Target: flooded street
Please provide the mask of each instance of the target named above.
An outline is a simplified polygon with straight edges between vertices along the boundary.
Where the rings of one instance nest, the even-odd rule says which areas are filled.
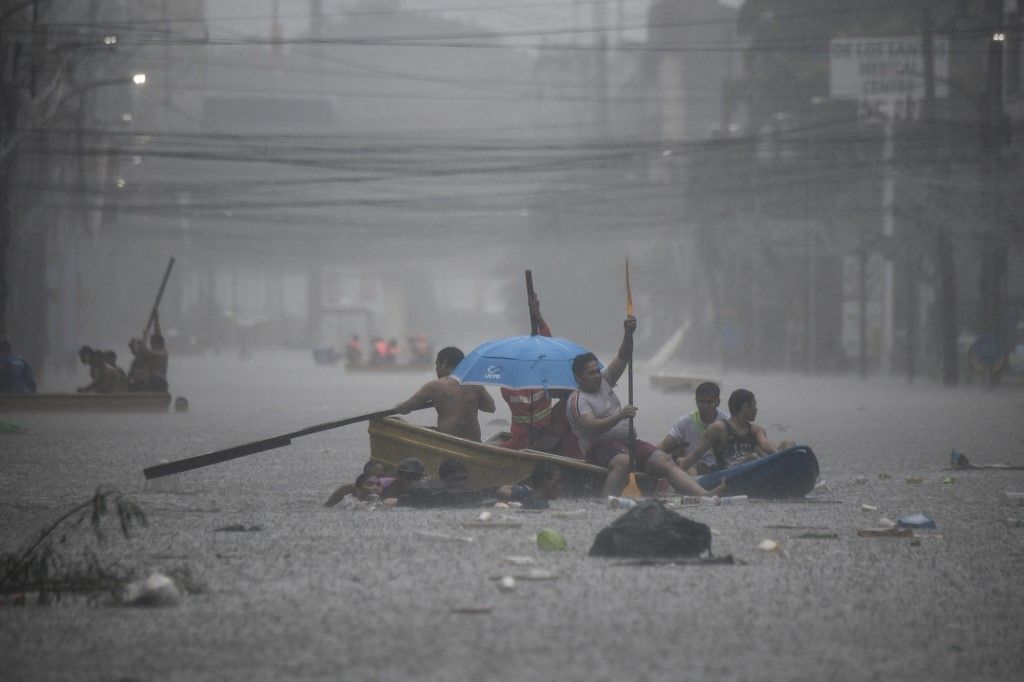
[[[712,526],[714,555],[736,557],[734,566],[639,566],[587,557],[592,538],[619,514],[596,500],[559,499],[550,512],[516,515],[520,528],[464,529],[478,510],[353,511],[320,506],[338,483],[353,479],[370,453],[364,423],[295,440],[291,446],[147,483],[142,468],[391,406],[429,379],[430,373],[346,375],[340,367],[317,367],[306,353],[266,353],[244,362],[232,356],[172,359],[171,393],[189,397],[190,413],[147,415],[4,415],[23,429],[0,435],[0,543],[10,552],[102,483],[134,496],[148,516],[150,525],[128,541],[112,537],[105,552],[139,571],[185,567],[207,588],[169,609],[117,608],[71,600],[49,607],[0,605],[0,668],[5,679],[596,679],[1015,679],[1024,664],[1022,640],[1024,529],[1006,522],[1024,511],[1004,504],[1004,491],[1024,491],[1024,471],[948,471],[950,450],[957,447],[974,461],[1024,465],[1024,395],[1019,388],[949,390],[923,382],[910,387],[898,380],[709,373],[727,393],[741,386],[755,391],[761,423],[773,440],[792,439],[815,448],[824,484],[807,501],[683,507],[682,514]],[[694,410],[692,393],[659,393],[639,371],[635,387],[640,437],[657,442],[680,414]],[[917,511],[930,515],[939,526],[918,540],[858,537],[855,530]],[[503,559],[527,555],[559,575],[555,581],[520,581],[512,592],[500,592],[494,578],[524,572]],[[557,528],[569,541],[566,552],[540,552],[534,538],[541,528]],[[499,401],[497,415],[482,418],[485,437],[507,424],[508,408]],[[781,553],[765,553],[756,547],[764,538],[781,542]],[[260,530],[227,534],[214,529],[235,523]],[[585,509],[580,518],[556,518],[555,511]],[[409,415],[417,423],[432,423],[432,411]],[[836,538],[797,538],[811,529]]]

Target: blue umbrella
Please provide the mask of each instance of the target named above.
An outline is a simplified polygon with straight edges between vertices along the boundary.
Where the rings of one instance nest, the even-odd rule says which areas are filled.
[[[572,372],[572,361],[577,355],[588,352],[585,348],[565,339],[536,335],[505,338],[484,343],[469,353],[450,374],[462,383],[494,385],[510,388],[577,389],[577,384]]]

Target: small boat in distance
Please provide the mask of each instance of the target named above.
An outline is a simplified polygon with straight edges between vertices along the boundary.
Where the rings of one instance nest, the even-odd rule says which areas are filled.
[[[171,394],[167,392],[121,392],[117,393],[0,393],[0,413],[9,412],[167,412],[171,402]]]

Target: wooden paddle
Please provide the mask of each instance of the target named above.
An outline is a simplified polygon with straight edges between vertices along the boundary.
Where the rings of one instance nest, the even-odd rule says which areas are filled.
[[[217,451],[176,461],[163,463],[145,468],[143,472],[146,480],[184,472],[257,453],[290,445],[293,438],[337,428],[355,423],[377,419],[396,414],[398,410],[391,409],[363,414],[345,419],[316,425],[294,432],[240,445]],[[433,405],[427,405],[421,410]]]
[[[148,340],[149,332],[156,318],[161,300],[168,280],[172,269],[176,259],[172,256],[169,261],[150,315],[147,321],[142,337],[141,337],[144,342]]]
[[[629,353],[627,364],[627,374],[628,404],[633,405],[633,347],[632,330],[629,331],[630,339]],[[626,286],[626,311],[627,317],[634,315],[634,311],[631,290],[629,272],[629,261],[627,255],[626,262],[625,280]],[[635,468],[636,463],[635,459],[635,446],[634,417],[628,418],[629,434],[629,456],[632,467]]]
[[[532,273],[528,268],[525,272],[525,276],[528,299],[528,308],[530,316],[531,328],[531,335],[536,336],[539,332],[539,322],[533,312],[532,301],[535,294],[533,286]]]

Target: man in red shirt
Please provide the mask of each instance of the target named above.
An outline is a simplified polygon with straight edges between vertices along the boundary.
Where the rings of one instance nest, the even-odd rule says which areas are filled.
[[[501,394],[511,410],[511,438],[501,443],[503,447],[519,450],[529,448],[582,459],[577,440],[572,433],[565,415],[565,400],[553,405],[551,396],[565,398],[570,391],[548,390],[541,388],[511,389],[502,387]],[[537,322],[539,335],[550,337],[552,332],[540,312],[539,299],[534,292],[529,299],[531,318]]]

